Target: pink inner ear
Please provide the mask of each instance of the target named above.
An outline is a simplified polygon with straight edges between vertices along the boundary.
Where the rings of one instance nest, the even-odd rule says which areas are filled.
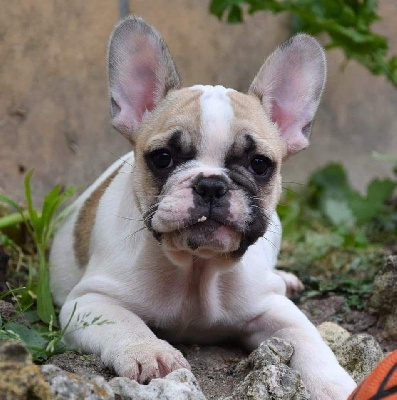
[[[127,98],[134,112],[138,124],[140,123],[145,111],[150,111],[154,108],[156,99],[156,92],[159,77],[156,74],[156,69],[158,66],[158,60],[156,56],[157,49],[155,49],[155,45],[147,43],[146,41],[141,42],[137,41],[134,47],[130,46],[131,58],[130,64],[127,65],[127,70],[123,81],[124,89],[128,93]]]
[[[291,125],[294,121],[294,116],[293,114],[288,112],[288,109],[285,108],[283,109],[276,100],[273,100],[272,105],[271,113],[271,117],[272,121],[276,123],[282,135],[284,134],[290,124]]]
[[[155,72],[151,69],[151,65],[137,65],[132,68],[136,71],[131,72],[132,76],[130,82],[126,83],[129,88],[131,102],[132,106],[136,111],[136,116],[139,121],[140,122],[146,110],[151,111],[155,105],[156,86],[157,78]]]
[[[158,56],[159,50],[156,43],[151,42],[150,38],[136,35],[123,50],[120,54],[118,82],[114,86],[112,95],[119,108],[119,112],[114,115],[113,121],[113,125],[122,132],[126,132],[130,134],[135,130],[141,122],[146,111],[151,111],[155,106],[158,95],[159,83],[162,77],[158,76],[159,64]]]
[[[293,101],[290,105],[287,103],[285,107],[281,107],[279,103],[275,100],[272,101],[271,117],[272,121],[276,123],[279,129],[281,135],[284,140],[288,154],[290,155],[294,154],[307,147],[309,143],[308,139],[303,135],[302,128],[302,123],[297,114],[297,110],[295,110],[296,105]]]

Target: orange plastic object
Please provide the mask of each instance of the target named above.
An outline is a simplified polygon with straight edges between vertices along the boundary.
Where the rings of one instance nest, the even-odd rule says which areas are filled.
[[[397,400],[397,350],[395,350],[381,361],[369,375],[364,379],[350,396],[347,400]]]

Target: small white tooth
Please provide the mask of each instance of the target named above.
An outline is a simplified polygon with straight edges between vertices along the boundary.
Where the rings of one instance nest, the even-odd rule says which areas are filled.
[[[202,217],[198,219],[198,223],[199,223],[203,222],[207,220],[207,217],[203,216]]]

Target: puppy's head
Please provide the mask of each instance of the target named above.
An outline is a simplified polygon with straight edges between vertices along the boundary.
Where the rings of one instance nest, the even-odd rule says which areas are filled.
[[[195,86],[182,89],[176,69],[166,46],[157,31],[140,18],[130,17],[118,24],[111,37],[109,48],[109,77],[112,120],[114,127],[127,137],[134,146],[136,157],[133,176],[134,194],[146,225],[160,242],[169,258],[177,264],[184,264],[187,257],[195,256],[205,258],[217,257],[221,260],[232,260],[243,255],[247,248],[267,231],[281,191],[281,163],[287,157],[307,147],[311,128],[325,82],[326,69],[324,52],[318,42],[308,35],[296,35],[278,48],[266,61],[255,78],[247,94],[217,86]]]

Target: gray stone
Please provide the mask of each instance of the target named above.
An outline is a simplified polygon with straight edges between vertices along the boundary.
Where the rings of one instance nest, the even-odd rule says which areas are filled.
[[[322,337],[322,338],[331,349],[334,353],[350,336],[350,333],[346,330],[337,324],[333,322],[325,322],[316,327]]]
[[[266,366],[283,363],[285,364],[289,362],[292,356],[294,350],[292,345],[288,342],[282,339],[276,337],[267,340],[261,343],[258,348],[251,353],[247,359],[241,361],[236,367],[237,371],[245,370],[249,368],[254,369],[260,369]]]
[[[367,376],[383,358],[383,353],[381,348],[377,341],[369,334],[357,334],[351,336],[340,346],[336,350],[335,354],[341,366],[343,366],[356,382],[359,382]]]
[[[205,397],[201,390],[195,377],[188,369],[179,369],[160,379],[154,379],[147,385],[141,385],[127,378],[114,378],[109,383],[115,394],[119,396],[123,400],[198,400],[205,400]]]
[[[234,400],[298,400],[311,399],[303,384],[298,372],[281,363],[277,365],[269,365],[261,369],[250,372],[239,386],[235,390],[233,394],[229,399]]]
[[[43,365],[40,369],[45,380],[49,385],[51,393],[58,400],[114,400],[114,393],[104,378],[96,375],[83,375],[81,376],[63,371],[60,368],[53,365]]]
[[[241,372],[244,370],[250,370],[241,384],[236,387],[232,395],[222,400],[299,400],[310,399],[309,395],[304,385],[298,372],[287,366],[293,354],[293,346],[287,341],[277,338],[272,338],[265,341],[255,350],[251,353],[247,359],[240,362],[236,368],[237,372]]]
[[[389,256],[385,265],[375,279],[373,292],[369,304],[371,308],[379,314],[379,324],[384,327],[384,331],[383,336],[389,340],[397,340],[397,255]]]
[[[51,398],[50,390],[43,378],[38,367],[32,363],[32,359],[28,350],[24,344],[17,340],[0,340],[0,399],[24,400],[28,399],[47,400]]]
[[[14,307],[12,303],[2,300],[0,300],[0,314],[2,318],[3,322],[7,322],[11,320],[11,319],[16,323],[22,324],[28,327],[30,327],[29,323],[23,315],[17,315],[17,312]]]

